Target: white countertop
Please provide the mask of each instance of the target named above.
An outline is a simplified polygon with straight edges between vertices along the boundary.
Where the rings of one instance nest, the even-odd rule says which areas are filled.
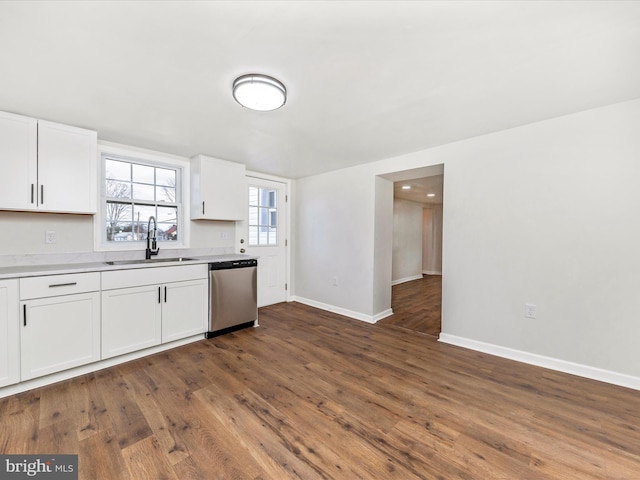
[[[19,278],[37,276],[102,271],[146,268],[154,268],[164,266],[178,266],[183,265],[206,264],[218,262],[248,259],[254,259],[258,257],[247,255],[233,254],[193,256],[186,254],[182,257],[190,259],[188,260],[176,261],[153,261],[142,263],[136,263],[111,265],[106,262],[70,263],[62,264],[45,264],[17,265],[0,267],[0,279]],[[157,260],[162,260],[162,256]],[[177,256],[172,258],[181,258]]]

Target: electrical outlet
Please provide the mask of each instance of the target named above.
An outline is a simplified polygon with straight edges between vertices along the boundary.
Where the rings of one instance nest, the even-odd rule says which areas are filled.
[[[536,317],[536,305],[532,304],[525,304],[525,318],[535,319]]]
[[[220,232],[220,239],[223,240],[230,240],[231,238],[231,233],[227,231],[222,231],[224,232]]]
[[[48,244],[54,244],[57,242],[57,238],[56,233],[55,231],[46,231],[45,234],[45,243]]]

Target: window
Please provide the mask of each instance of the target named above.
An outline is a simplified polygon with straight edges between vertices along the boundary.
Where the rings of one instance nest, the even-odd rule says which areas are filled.
[[[249,186],[249,246],[273,246],[278,244],[277,225],[277,190],[259,187]]]
[[[118,242],[133,242],[146,241],[148,234],[148,223],[151,216],[155,217],[157,224],[157,241],[178,242],[182,233],[180,226],[181,199],[180,184],[180,168],[175,166],[154,164],[103,154],[104,170],[104,238],[109,245]]]

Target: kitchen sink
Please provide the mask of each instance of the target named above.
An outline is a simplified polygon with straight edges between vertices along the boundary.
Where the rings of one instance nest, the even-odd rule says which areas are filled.
[[[150,264],[172,262],[178,262],[191,261],[196,260],[193,258],[178,257],[174,258],[164,258],[142,259],[132,260],[110,261],[104,262],[105,264],[110,265],[125,265],[146,264]]]

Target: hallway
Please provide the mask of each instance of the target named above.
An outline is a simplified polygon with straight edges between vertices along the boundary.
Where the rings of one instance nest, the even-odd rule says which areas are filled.
[[[411,281],[392,286],[392,307],[394,314],[377,323],[383,325],[391,325],[438,337],[441,330],[441,317],[442,275],[424,275],[422,279]]]

